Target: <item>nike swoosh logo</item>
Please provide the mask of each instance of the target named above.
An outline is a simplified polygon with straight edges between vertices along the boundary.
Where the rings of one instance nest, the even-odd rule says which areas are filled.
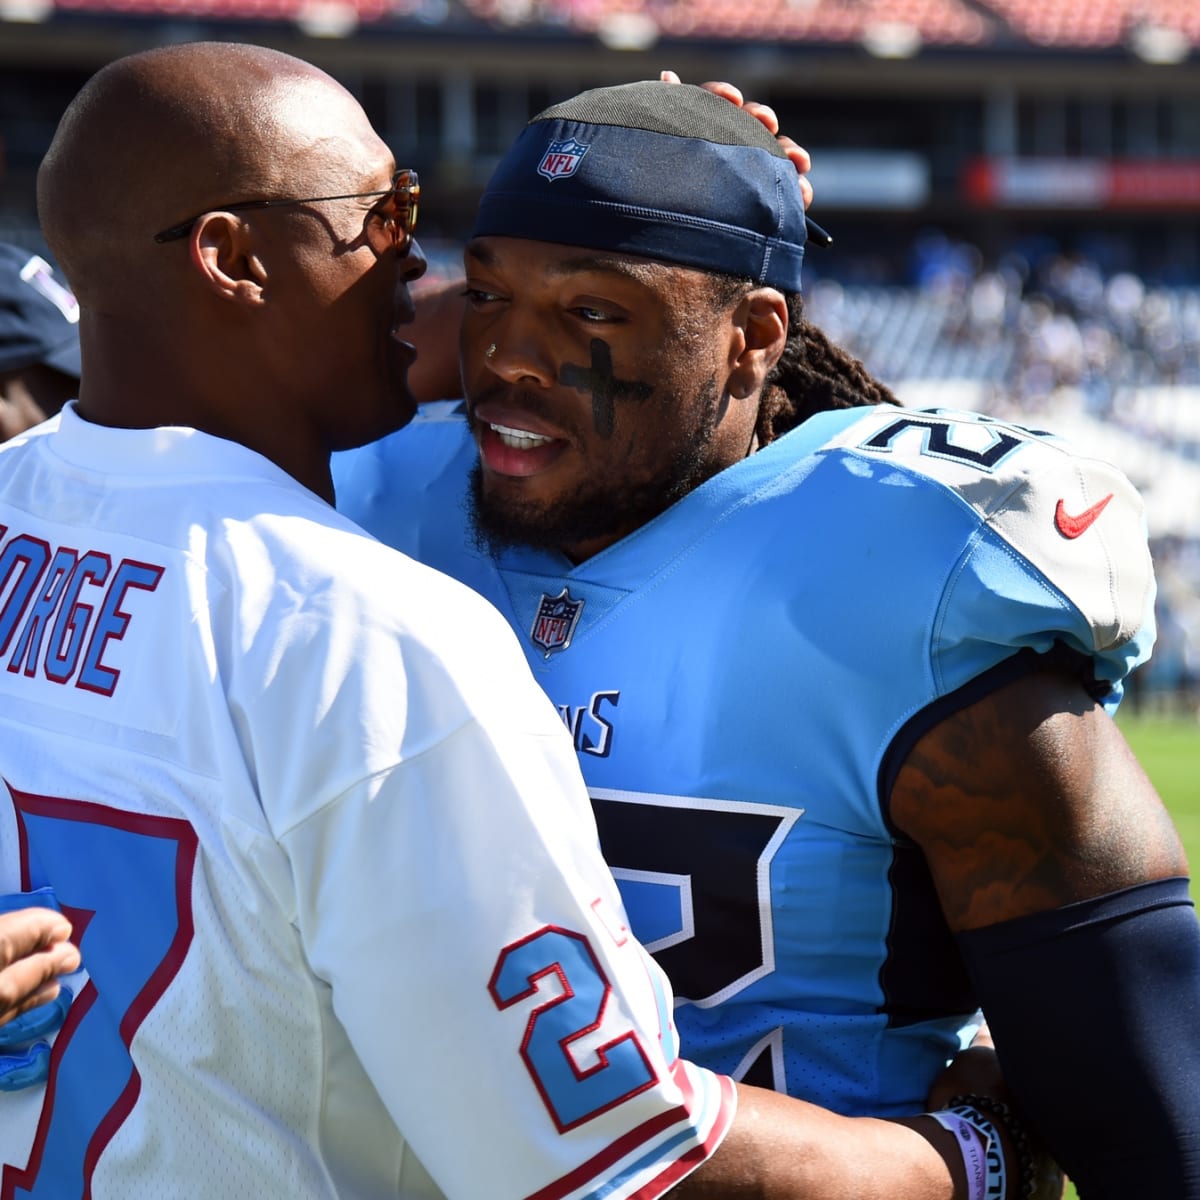
[[[1113,497],[1111,493],[1076,516],[1068,513],[1063,499],[1058,500],[1055,512],[1055,526],[1063,537],[1070,539],[1077,538],[1087,531],[1098,518]]]

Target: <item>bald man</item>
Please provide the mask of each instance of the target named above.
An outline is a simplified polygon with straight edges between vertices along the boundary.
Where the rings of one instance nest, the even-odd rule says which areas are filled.
[[[99,71],[67,110],[38,176],[43,231],[81,303],[82,391],[57,420],[0,448],[0,646],[0,891],[50,887],[77,924],[87,977],[56,1040],[46,1088],[0,1097],[0,1161],[6,1190],[64,1198],[293,1197],[755,1196],[976,1200],[990,1143],[971,1139],[950,1117],[855,1121],[739,1084],[678,1058],[668,982],[628,932],[617,888],[603,863],[570,739],[499,614],[465,588],[381,546],[331,509],[330,454],[398,429],[414,412],[405,374],[413,352],[394,332],[413,313],[407,286],[425,267],[413,239],[418,193],[346,90],[306,63],[259,47],[194,43],[129,56]]]
[[[425,263],[411,242],[401,258],[382,245],[391,226],[392,156],[352,97],[317,69],[255,47],[200,44],[117,63],[95,77],[66,114],[38,178],[38,216],[87,319],[78,324],[86,374],[76,415],[120,427],[191,426],[255,449],[313,492],[329,498],[329,450],[362,443],[407,423],[414,409],[404,376],[413,351],[390,333],[412,310],[405,284],[422,274]],[[368,192],[347,200],[240,209],[237,201]]]

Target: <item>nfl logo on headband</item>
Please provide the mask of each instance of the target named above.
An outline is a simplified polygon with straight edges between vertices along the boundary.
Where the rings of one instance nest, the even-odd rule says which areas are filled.
[[[564,140],[550,143],[537,168],[538,173],[551,181],[571,176],[576,172],[583,157],[591,145],[579,143],[573,136]]]

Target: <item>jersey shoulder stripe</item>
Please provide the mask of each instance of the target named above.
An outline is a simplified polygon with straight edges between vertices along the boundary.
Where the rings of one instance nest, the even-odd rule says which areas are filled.
[[[736,1093],[731,1079],[677,1059],[672,1069],[673,1080],[682,1095],[682,1104],[644,1123],[568,1174],[530,1195],[526,1200],[608,1200],[619,1196],[632,1200],[657,1200],[711,1156],[730,1128],[736,1111]]]

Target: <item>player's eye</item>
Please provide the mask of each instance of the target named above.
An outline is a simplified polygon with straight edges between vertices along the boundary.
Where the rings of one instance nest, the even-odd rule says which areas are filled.
[[[467,287],[462,293],[473,308],[480,308],[492,303],[498,302],[503,298],[496,294],[479,288]]]

